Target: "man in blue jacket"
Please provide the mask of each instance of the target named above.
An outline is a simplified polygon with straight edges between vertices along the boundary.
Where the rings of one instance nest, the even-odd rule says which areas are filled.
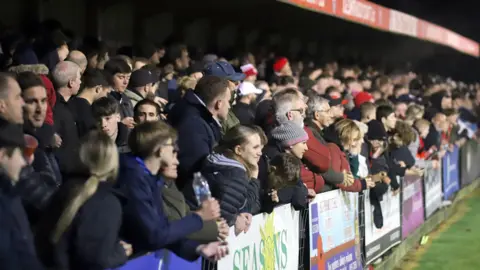
[[[212,152],[213,148],[221,138],[221,121],[226,119],[230,108],[231,93],[227,79],[214,76],[205,76],[198,82],[194,91],[188,91],[180,102],[175,105],[169,115],[169,122],[178,132],[178,144],[180,148],[178,157],[180,162],[179,171],[179,178],[177,181],[178,188],[183,191],[186,201],[190,206],[195,208],[197,205],[193,191],[192,182],[194,172],[200,171],[205,158]]]
[[[175,145],[176,133],[171,127],[160,121],[155,122],[146,122],[138,125],[131,132],[128,143],[132,153],[120,157],[120,169],[118,181],[118,186],[126,198],[122,233],[126,241],[132,244],[135,252],[148,252],[166,248],[170,249],[178,255],[188,260],[195,260],[200,255],[206,258],[217,259],[226,255],[227,250],[223,243],[215,242],[203,245],[191,240],[186,239],[186,236],[202,229],[204,221],[215,220],[220,217],[220,210],[218,202],[213,199],[202,202],[202,207],[197,211],[179,220],[169,222],[163,208],[162,193],[165,183],[159,174],[163,164],[167,163],[175,157],[177,149]]]

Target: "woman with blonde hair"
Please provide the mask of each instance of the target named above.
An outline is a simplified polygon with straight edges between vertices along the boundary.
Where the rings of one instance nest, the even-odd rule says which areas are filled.
[[[325,139],[329,142],[328,147],[330,151],[332,163],[331,162],[332,170],[352,173],[354,177],[354,183],[350,186],[346,186],[342,184],[337,185],[337,187],[344,191],[353,192],[360,192],[365,189],[374,187],[375,185],[370,178],[361,179],[358,174],[360,163],[358,156],[360,154],[364,140],[364,134],[358,124],[354,120],[346,119],[342,119],[324,131]]]
[[[36,243],[39,254],[44,264],[55,269],[103,269],[117,267],[125,263],[132,252],[132,246],[122,241],[118,237],[122,219],[122,208],[119,200],[111,188],[111,182],[115,181],[118,173],[119,161],[117,148],[112,140],[104,132],[93,131],[85,136],[80,146],[80,159],[86,169],[85,174],[72,176],[56,195],[46,213],[48,213],[38,226],[36,232]]]

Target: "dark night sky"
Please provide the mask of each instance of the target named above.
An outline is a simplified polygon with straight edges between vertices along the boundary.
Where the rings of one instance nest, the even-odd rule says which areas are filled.
[[[372,0],[372,2],[410,14],[445,27],[477,41],[480,41],[480,26],[478,16],[478,9],[474,7],[479,7],[480,3],[475,3],[475,1],[449,1],[427,0]]]

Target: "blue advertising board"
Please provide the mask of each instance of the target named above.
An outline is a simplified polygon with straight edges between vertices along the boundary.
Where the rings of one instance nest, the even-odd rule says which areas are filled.
[[[121,267],[114,269],[117,270],[140,270],[138,269],[147,270],[172,270],[176,269],[189,270],[202,270],[202,259],[200,258],[193,262],[187,261],[179,257],[173,253],[166,250],[161,250],[159,251],[142,256],[129,261]]]
[[[448,151],[443,159],[442,169],[443,171],[443,189],[444,199],[446,200],[450,199],[452,195],[456,193],[460,189],[459,176],[459,148],[456,146],[452,152]]]

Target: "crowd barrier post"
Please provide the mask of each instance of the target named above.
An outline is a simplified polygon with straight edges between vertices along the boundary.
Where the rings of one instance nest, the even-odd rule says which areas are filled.
[[[461,180],[461,186],[462,188],[470,184],[479,176],[480,170],[480,166],[478,166],[478,162],[480,159],[480,154],[478,150],[478,142],[471,140],[466,143],[460,150],[460,160],[461,170],[460,174]]]
[[[359,269],[363,269],[363,264],[361,250],[361,243],[358,222],[358,194],[346,192],[339,190],[335,190],[324,193],[318,194],[309,206],[309,225],[310,229],[309,238],[310,269],[347,269],[352,270]]]
[[[424,200],[425,218],[427,219],[439,209],[442,205],[443,198],[441,193],[443,193],[445,198],[445,192],[443,188],[445,182],[444,180],[442,186],[442,169],[446,167],[440,161],[440,168],[433,168],[432,162],[428,162],[426,167],[424,171],[423,181],[424,195]]]
[[[401,197],[399,194],[395,195],[390,189],[383,195],[383,199],[380,203],[383,217],[383,227],[377,228],[374,223],[373,210],[370,200],[370,190],[365,191],[364,206],[364,211],[365,224],[364,228],[365,232],[365,250],[366,264],[369,264],[381,256],[391,248],[401,242]],[[401,185],[401,179],[399,179],[400,183]]]

